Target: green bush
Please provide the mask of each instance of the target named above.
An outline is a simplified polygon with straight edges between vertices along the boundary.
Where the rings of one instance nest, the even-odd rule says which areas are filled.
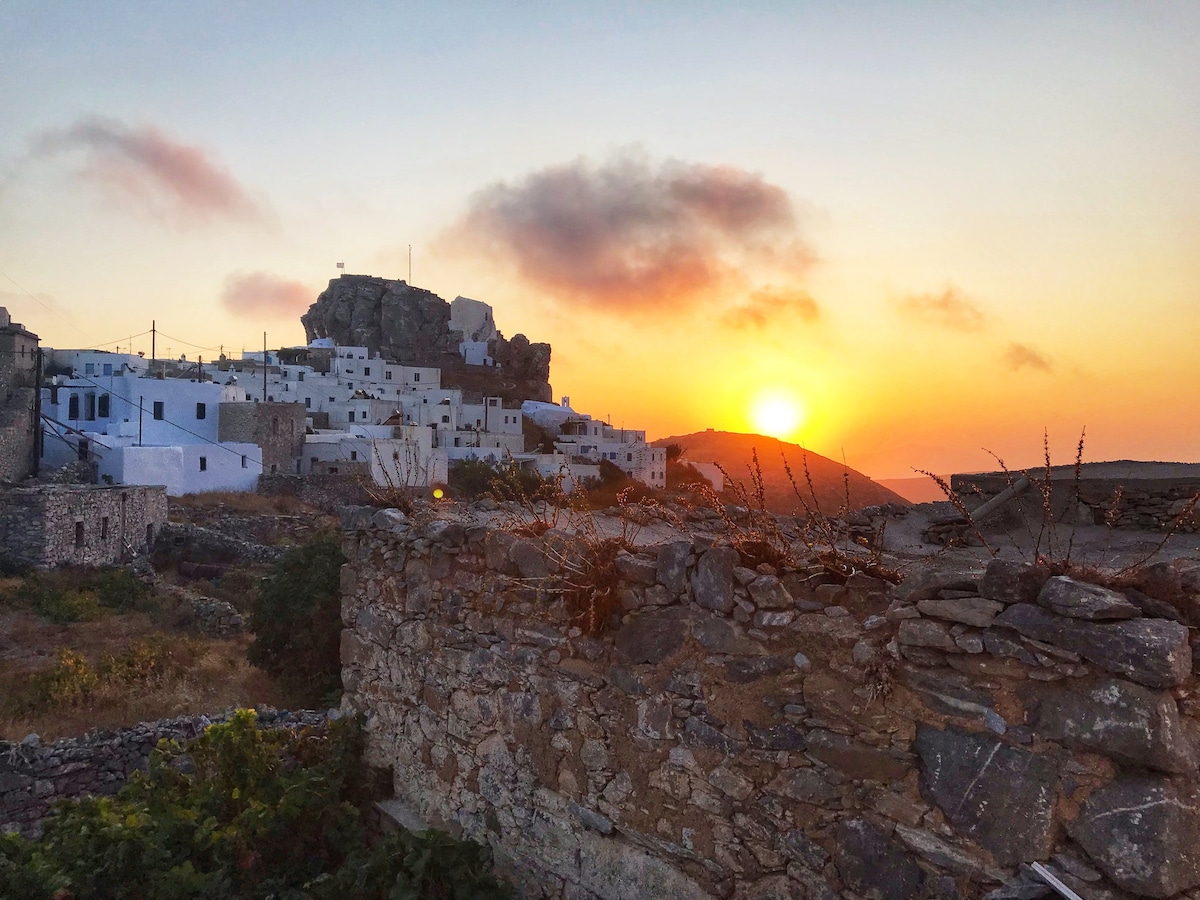
[[[116,612],[147,611],[157,608],[151,589],[127,568],[114,567],[95,569],[66,569],[49,572],[32,571],[25,573],[19,586],[0,597],[0,602],[31,610],[56,624],[97,620],[109,609]]]
[[[285,690],[294,695],[298,704],[309,705],[335,702],[340,686],[340,568],[344,561],[338,537],[326,535],[307,545],[288,550],[264,579],[250,611],[249,622],[255,638],[248,650],[249,661],[278,679]]]
[[[452,462],[448,471],[448,483],[454,498],[462,500],[472,500],[480,498],[491,491],[492,482],[497,478],[497,469],[486,461],[475,459],[463,459]]]
[[[43,839],[35,843],[12,836],[0,836],[0,897],[87,900],[176,900],[203,898],[320,900],[418,898],[502,900],[514,894],[489,874],[490,858],[486,847],[462,844],[436,832],[401,832],[371,847],[362,812],[379,792],[378,772],[361,764],[362,734],[354,719],[331,723],[323,736],[283,729],[259,731],[253,710],[240,710],[226,723],[211,726],[184,751],[165,740],[151,756],[148,774],[137,773],[116,796],[62,802],[46,822]]]

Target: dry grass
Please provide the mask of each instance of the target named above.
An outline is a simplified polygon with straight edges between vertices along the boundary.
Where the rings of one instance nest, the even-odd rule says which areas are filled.
[[[299,516],[318,515],[319,512],[293,496],[283,495],[268,495],[246,492],[206,492],[170,498],[172,516],[178,514],[186,518],[189,512],[204,514],[219,508],[239,515],[288,516]]]
[[[218,640],[173,640],[172,664],[160,675],[139,682],[103,681],[82,702],[35,710],[14,709],[10,702],[0,714],[0,739],[17,741],[29,733],[37,733],[45,740],[80,735],[93,728],[114,729],[153,719],[220,711],[232,706],[283,705],[283,698],[271,678],[246,662],[246,648],[252,637],[244,635]],[[5,660],[0,671],[0,687],[5,697],[15,700],[26,694],[37,674],[51,670],[57,657],[51,654],[17,661]],[[62,646],[89,647],[83,654],[97,665],[102,657],[129,649],[134,643],[127,634],[115,634],[109,630],[107,643],[93,632],[95,622],[82,629],[68,626],[73,632]],[[26,622],[19,631],[25,645],[34,637],[46,637]]]

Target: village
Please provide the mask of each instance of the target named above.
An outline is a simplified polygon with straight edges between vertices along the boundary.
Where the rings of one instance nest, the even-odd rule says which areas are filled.
[[[54,506],[78,510],[66,520],[34,528],[15,520],[5,527],[7,552],[37,565],[115,563],[149,547],[161,520],[131,521],[131,510],[165,510],[165,499],[145,500],[159,490],[172,497],[209,492],[255,492],[265,478],[300,480],[336,476],[389,489],[424,491],[446,485],[452,465],[469,460],[513,467],[561,482],[565,491],[598,480],[604,462],[650,488],[665,488],[666,450],[648,445],[645,430],[624,428],[572,408],[566,395],[557,404],[515,395],[503,365],[488,353],[502,338],[489,305],[460,296],[447,305],[446,333],[437,344],[455,349],[456,358],[434,360],[451,366],[472,387],[450,386],[438,365],[420,365],[387,357],[367,346],[347,346],[330,337],[313,337],[306,346],[243,352],[240,357],[162,359],[142,353],[40,347],[38,335],[0,310],[0,443],[4,448],[0,481],[29,494],[54,494]],[[404,293],[405,283],[352,275],[331,280],[331,292],[366,285]],[[715,466],[699,463],[700,472],[720,490],[722,476]],[[126,499],[117,501],[88,487],[123,488]],[[49,509],[43,501],[23,506]],[[119,502],[119,516],[107,509]]]

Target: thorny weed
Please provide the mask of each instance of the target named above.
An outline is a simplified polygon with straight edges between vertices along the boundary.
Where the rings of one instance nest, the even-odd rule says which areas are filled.
[[[1108,535],[1096,561],[1080,561],[1075,557],[1082,492],[1082,472],[1086,433],[1084,427],[1077,443],[1072,469],[1071,492],[1061,517],[1054,514],[1054,496],[1055,484],[1047,430],[1043,430],[1043,466],[1040,470],[1010,470],[1000,456],[988,449],[984,449],[997,463],[1005,477],[1007,487],[1019,493],[1023,477],[1036,492],[1040,510],[1036,532],[1031,518],[1020,503],[1016,504],[1021,522],[1032,546],[1031,561],[1053,575],[1072,575],[1087,581],[1112,587],[1129,586],[1139,571],[1163,551],[1173,536],[1186,525],[1194,525],[1200,502],[1200,491],[1188,499],[1180,512],[1167,523],[1161,538],[1150,550],[1115,572],[1108,564],[1114,534],[1119,523],[1125,488],[1118,484],[1109,501],[1103,505],[1103,520]],[[934,481],[954,507],[965,524],[993,557],[999,554],[988,543],[961,494],[942,478],[924,470],[915,470]],[[1002,528],[1011,544],[1022,557],[1028,558],[1008,526],[1001,524]],[[1070,525],[1065,540],[1060,533],[1061,519],[1070,517]]]

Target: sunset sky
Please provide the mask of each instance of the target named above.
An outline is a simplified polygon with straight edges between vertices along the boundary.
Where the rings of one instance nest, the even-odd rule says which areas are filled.
[[[460,294],[492,303],[501,330],[553,344],[552,385],[577,408],[661,436],[705,429],[773,431],[878,478],[992,468],[985,446],[1016,467],[1038,462],[1045,427],[1057,462],[1068,463],[1086,425],[1086,459],[1200,460],[1200,7],[1196,2],[947,4],[821,3],[534,3],[52,3],[4,0],[0,23],[0,303],[51,347],[125,347],[157,319],[160,355],[204,354],[304,342],[299,317],[345,261],[347,272],[406,278],[411,243],[414,283],[450,299]]]

